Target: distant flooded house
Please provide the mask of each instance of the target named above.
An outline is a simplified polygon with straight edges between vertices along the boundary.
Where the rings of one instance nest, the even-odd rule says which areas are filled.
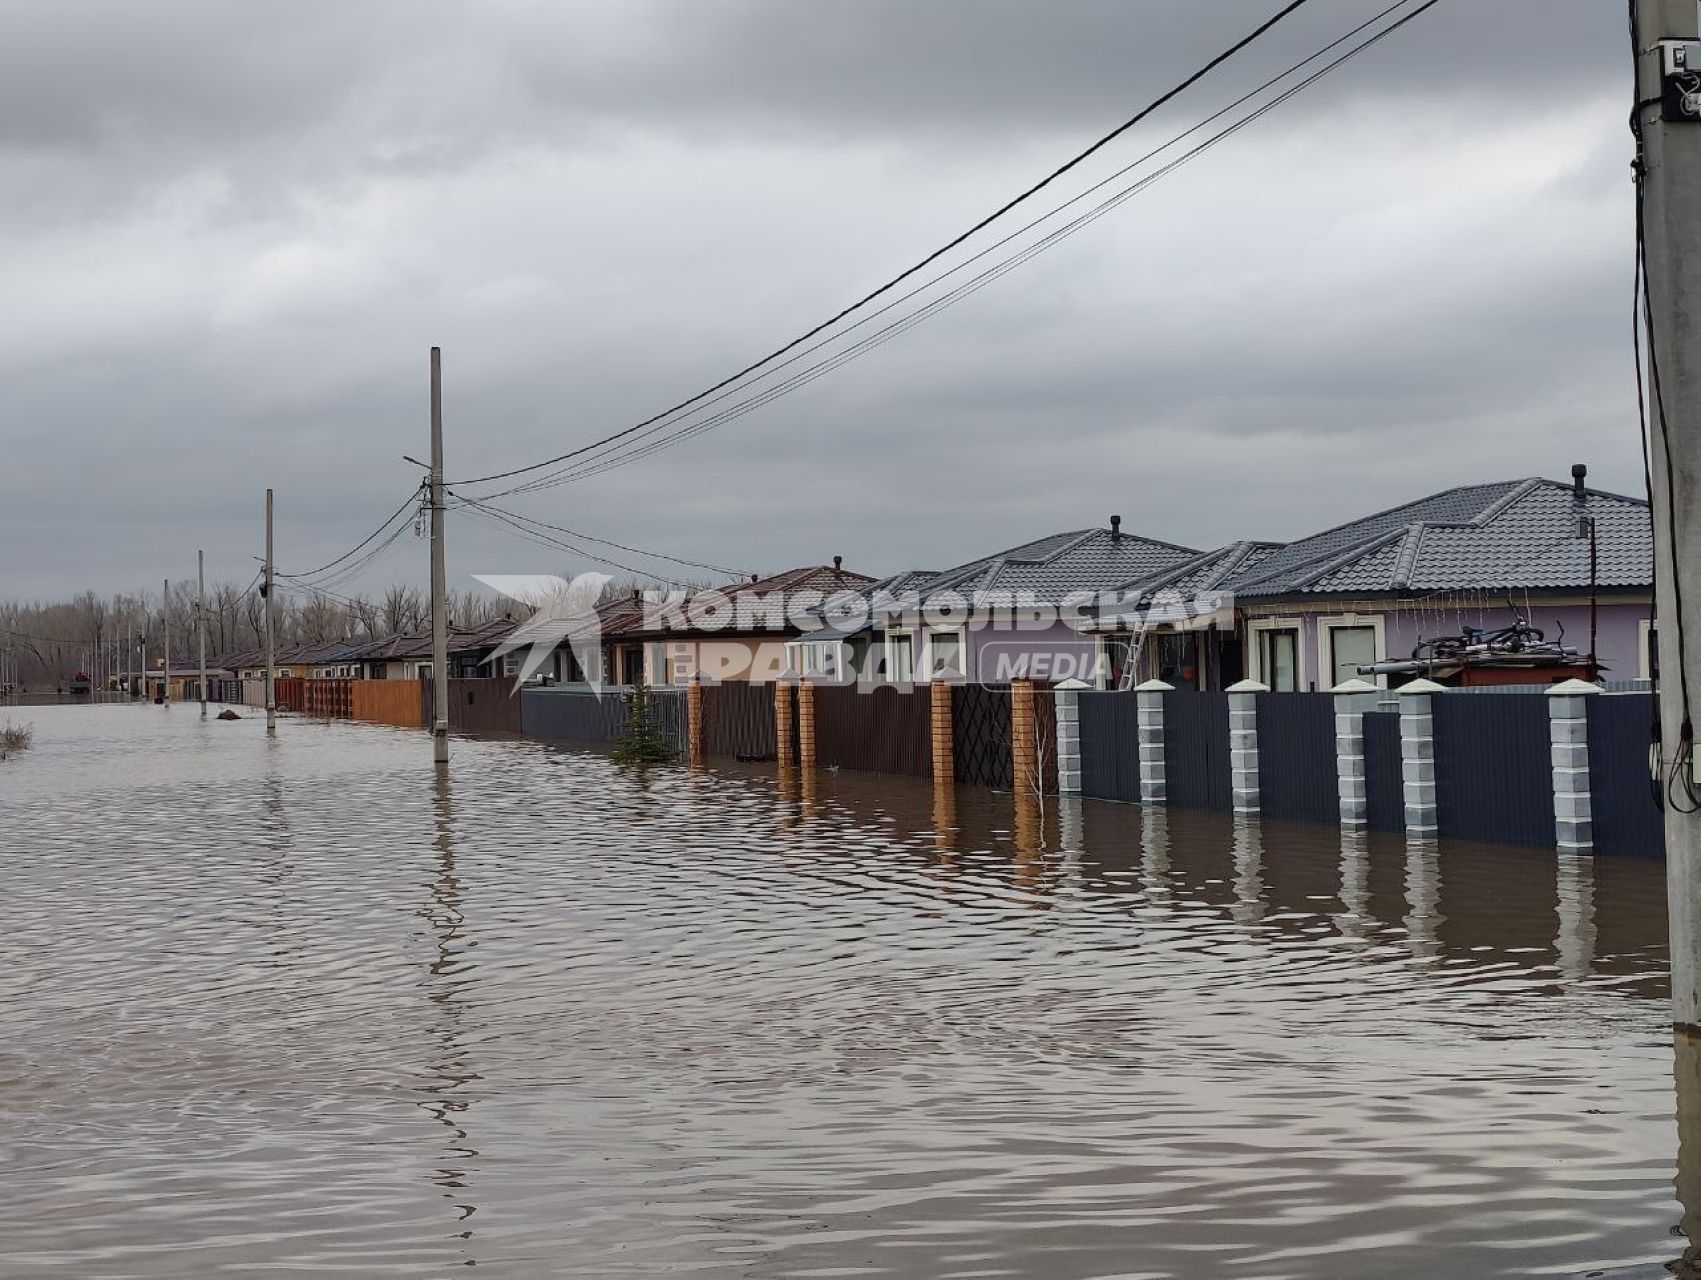
[[[603,636],[606,680],[628,685],[640,668],[649,684],[684,684],[695,676],[706,681],[772,682],[784,674],[789,663],[788,644],[803,634],[807,618],[829,601],[854,599],[876,582],[872,576],[845,569],[838,557],[831,566],[802,566],[764,578],[718,588],[618,602],[607,618]]]
[[[859,613],[837,618],[823,615],[823,626],[793,643],[793,667],[802,674],[900,684],[929,683],[936,680],[1001,683],[1024,678],[1046,683],[1095,678],[1103,648],[1091,629],[1100,594],[1126,581],[1184,564],[1200,554],[1192,548],[1123,531],[1118,516],[1107,526],[1052,534],[939,572],[911,571],[871,586]]]

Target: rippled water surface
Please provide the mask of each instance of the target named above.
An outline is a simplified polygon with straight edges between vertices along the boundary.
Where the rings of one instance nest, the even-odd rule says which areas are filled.
[[[966,789],[944,802],[913,780],[844,773],[784,782],[760,766],[622,773],[599,754],[522,741],[457,740],[447,778],[434,772],[423,734],[347,723],[200,721],[191,707],[33,710],[37,746],[0,766],[0,842],[4,855],[1,1274],[177,1277],[232,1272],[429,1276],[466,1263],[517,1276],[1296,1277],[1659,1274],[1682,1250],[1660,865],[1481,846],[1430,848],[1312,828],[1094,804],[1018,815],[1010,798]]]

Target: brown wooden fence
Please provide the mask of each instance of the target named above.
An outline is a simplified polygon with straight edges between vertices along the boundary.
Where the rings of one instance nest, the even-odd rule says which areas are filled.
[[[280,677],[274,681],[275,706],[281,710],[300,713],[305,710],[305,685],[309,682],[299,677]]]
[[[413,728],[424,727],[422,682],[413,680],[365,680],[349,682],[351,713],[355,719]]]
[[[818,685],[814,691],[818,764],[822,766],[923,777],[931,776],[931,705],[927,687],[902,688],[890,686]]]
[[[521,702],[512,678],[457,679],[450,678],[448,701],[450,730],[456,732],[486,732],[521,733]],[[432,681],[423,681],[421,692],[426,722],[431,718],[434,695]]]
[[[303,699],[303,708],[306,714],[324,718],[351,716],[351,701],[350,686],[355,682],[345,679],[317,679],[306,681]]]

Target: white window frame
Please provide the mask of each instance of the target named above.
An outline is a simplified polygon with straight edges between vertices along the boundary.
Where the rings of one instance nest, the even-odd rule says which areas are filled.
[[[916,647],[914,633],[903,631],[886,632],[885,639],[885,682],[894,684],[915,682]],[[910,660],[910,671],[908,676],[901,680],[897,677],[894,655],[900,641],[908,648]]]
[[[1652,637],[1657,631],[1657,625],[1651,617],[1639,620],[1638,633],[1638,678],[1642,680],[1653,680],[1652,668]]]
[[[1304,628],[1303,619],[1296,617],[1269,617],[1253,619],[1247,623],[1248,638],[1246,664],[1249,679],[1265,684],[1269,683],[1262,669],[1262,647],[1257,633],[1280,630],[1293,630],[1296,634],[1295,654],[1297,690],[1306,690],[1309,686],[1309,679],[1304,667],[1305,650],[1303,642]]]
[[[1315,680],[1321,691],[1326,692],[1334,685],[1323,686],[1323,672],[1333,673],[1333,631],[1345,628],[1370,628],[1373,632],[1373,662],[1386,661],[1385,619],[1383,615],[1363,615],[1349,613],[1319,618],[1317,622],[1317,665]],[[1354,675],[1355,679],[1366,679],[1382,688],[1387,688],[1387,675],[1365,676]]]
[[[924,631],[922,635],[920,672],[915,677],[915,683],[932,683],[936,677],[933,648],[936,637],[950,636],[956,638],[958,645],[958,660],[962,670],[956,678],[960,683],[968,680],[968,651],[966,628],[937,628]]]

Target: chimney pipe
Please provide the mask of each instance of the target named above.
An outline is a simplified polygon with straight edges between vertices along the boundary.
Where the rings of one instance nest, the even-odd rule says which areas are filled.
[[[1119,538],[1121,535],[1121,527],[1122,517],[1118,514],[1113,514],[1110,518],[1110,527],[1113,538]]]
[[[836,573],[842,571],[842,563],[843,559],[842,555],[835,555],[833,558],[833,567]]]
[[[1572,465],[1571,469],[1574,496],[1581,499],[1584,495],[1587,470],[1586,464],[1577,463]]]

